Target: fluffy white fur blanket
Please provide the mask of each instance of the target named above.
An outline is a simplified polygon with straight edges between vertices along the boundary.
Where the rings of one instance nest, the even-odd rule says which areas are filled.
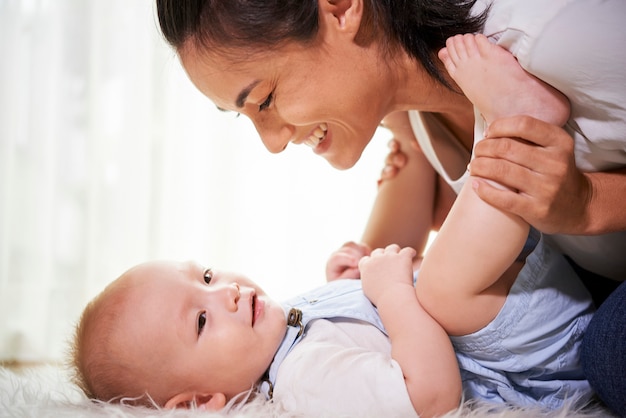
[[[197,410],[158,410],[117,405],[89,401],[76,386],[71,383],[67,374],[61,368],[51,366],[15,371],[0,367],[0,417],[39,417],[44,418],[85,417],[151,418],[172,417],[202,418],[225,417],[282,417],[287,416],[270,404],[258,401],[251,402],[236,410],[217,412],[208,412]],[[458,410],[447,414],[445,418],[477,418],[481,417],[500,418],[542,417],[547,418],[585,418],[612,417],[606,411],[597,407],[583,410],[576,410],[567,407],[558,411],[548,412],[530,409],[495,409],[491,406],[465,404]]]

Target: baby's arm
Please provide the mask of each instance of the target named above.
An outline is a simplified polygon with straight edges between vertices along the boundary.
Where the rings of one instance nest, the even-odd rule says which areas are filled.
[[[441,415],[459,406],[462,392],[459,368],[449,337],[444,330],[421,306],[417,298],[413,284],[412,259],[416,252],[410,248],[401,249],[395,244],[382,249],[375,249],[371,255],[363,258],[359,264],[365,294],[377,308],[391,341],[392,356],[399,364],[402,370],[409,395],[415,411],[422,417],[427,417]]]

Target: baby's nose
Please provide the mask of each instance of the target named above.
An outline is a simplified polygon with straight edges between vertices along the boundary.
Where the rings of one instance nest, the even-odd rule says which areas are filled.
[[[227,285],[225,290],[227,301],[227,305],[230,311],[236,311],[240,297],[240,288],[237,283],[234,283]]]

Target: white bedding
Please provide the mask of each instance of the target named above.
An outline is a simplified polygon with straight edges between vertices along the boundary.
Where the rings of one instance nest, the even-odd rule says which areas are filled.
[[[199,417],[273,417],[286,416],[271,405],[264,402],[251,402],[240,410],[227,412],[208,412],[197,410],[160,410],[126,407],[118,405],[90,402],[72,382],[61,367],[47,366],[16,371],[0,367],[0,417],[20,418],[25,417],[57,418],[70,417],[115,417],[122,418]],[[540,415],[545,418],[582,418],[611,417],[606,411],[598,408],[582,411],[577,411],[567,408],[547,414],[534,410],[516,410],[512,409],[494,410],[486,406],[479,406],[471,408],[466,404],[457,411],[447,414],[445,418],[475,418],[484,417],[505,418],[536,417]]]

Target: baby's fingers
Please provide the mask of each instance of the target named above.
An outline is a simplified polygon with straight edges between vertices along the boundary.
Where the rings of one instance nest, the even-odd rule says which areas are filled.
[[[414,248],[410,247],[404,247],[406,248],[402,248],[402,249],[400,252],[401,255],[406,255],[410,257],[412,259],[417,255],[417,251]]]
[[[391,244],[387,246],[384,251],[386,253],[390,253],[395,254],[399,252],[400,252],[400,246],[396,244]]]

